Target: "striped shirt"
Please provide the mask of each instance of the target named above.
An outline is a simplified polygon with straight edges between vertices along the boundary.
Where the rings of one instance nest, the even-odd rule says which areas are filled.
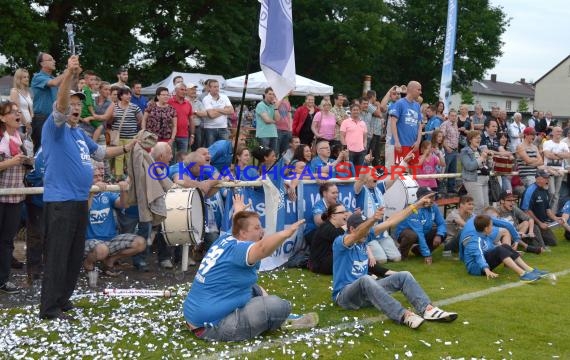
[[[137,119],[137,115],[141,113],[140,108],[136,105],[132,103],[129,103],[123,123],[121,127],[120,134],[120,138],[125,139],[129,139],[134,137],[138,132],[139,128]],[[115,104],[114,113],[114,120],[112,126],[112,130],[119,130],[123,114],[126,111],[117,104]]]
[[[445,145],[455,151],[458,149],[459,141],[459,132],[458,128],[457,123],[453,124],[449,120],[443,122],[440,127],[440,129],[443,135],[444,141],[444,145]]]
[[[24,188],[24,180],[26,169],[23,165],[14,165],[0,172],[0,188]],[[16,195],[4,195],[0,196],[0,203],[19,203],[25,199],[25,195],[21,194]],[[6,157],[4,161],[11,159],[11,157]]]
[[[533,177],[536,176],[537,167],[533,165],[528,165],[522,158],[517,158],[517,164],[519,175],[521,178],[529,176]],[[531,158],[537,158],[538,148],[534,145],[530,145],[530,147],[526,147],[525,150],[526,154]]]

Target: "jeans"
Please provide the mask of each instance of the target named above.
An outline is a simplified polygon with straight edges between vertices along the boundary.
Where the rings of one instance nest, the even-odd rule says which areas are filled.
[[[457,151],[453,151],[455,152],[446,152],[445,157],[445,163],[446,161],[445,169],[445,173],[456,173],[457,171],[457,163],[458,155]],[[450,192],[454,192],[455,190],[456,183],[456,179],[454,178],[448,178],[447,181],[447,191]]]
[[[65,201],[63,202],[46,202],[44,207],[45,264],[44,273],[42,280],[40,311],[40,318],[56,318],[62,313],[61,307],[67,306],[75,288],[82,265],[83,259],[88,218],[88,206],[87,201]]]
[[[290,131],[285,130],[281,130],[277,129],[278,135],[278,145],[279,151],[277,155],[284,154],[282,153],[286,152],[289,147],[289,143],[292,137],[292,132]]]
[[[406,309],[396,300],[390,294],[400,290],[415,309],[420,315],[424,313],[426,308],[431,302],[423,290],[414,278],[410,272],[402,271],[381,279],[376,280],[367,274],[363,276],[354,282],[344,287],[337,296],[336,302],[341,308],[352,310],[372,306],[386,314],[389,318],[401,324]]]
[[[373,156],[372,165],[375,166],[380,165],[380,161],[381,141],[380,135],[373,135],[370,141],[369,142],[369,146],[368,151],[371,152],[372,156]]]
[[[556,214],[557,210],[558,202],[560,198],[560,194],[562,183],[565,177],[565,175],[560,175],[562,176],[550,176],[548,188],[548,191],[550,195],[550,207]]]
[[[191,150],[194,151],[199,148],[202,147],[203,137],[204,129],[201,125],[195,127],[194,140],[193,144],[191,146]]]
[[[175,139],[173,143],[173,157],[171,163],[173,164],[177,162],[177,154],[180,152],[188,152],[188,146],[189,142],[188,138],[182,137],[175,137]]]
[[[267,296],[254,296],[243,308],[238,308],[224,318],[215,326],[206,328],[201,338],[217,341],[240,341],[253,338],[266,331],[272,331],[278,329],[285,322],[291,311],[291,304],[287,301],[273,295]]]
[[[229,130],[226,128],[204,128],[204,131],[203,136],[204,134],[203,143],[203,147],[208,147],[214,143],[215,141],[222,140],[228,140],[229,136]]]
[[[120,211],[117,211],[117,220],[120,234],[124,234],[126,233],[133,234],[135,233],[145,239],[145,245],[150,234],[151,226],[151,222],[139,222],[139,219],[130,217]],[[146,259],[149,252],[149,246],[145,250],[133,256],[132,255],[132,259],[133,265],[138,267],[142,262],[146,262]]]
[[[278,139],[277,137],[274,137],[270,138],[256,138],[258,144],[268,148],[273,149],[276,151],[277,151],[278,147]],[[276,152],[276,156],[279,157],[280,154]]]
[[[4,285],[9,279],[11,268],[11,264],[13,249],[14,248],[13,241],[18,231],[20,223],[21,211],[23,202],[18,203],[0,203],[0,285]]]
[[[355,152],[349,151],[349,161],[355,166],[360,166],[364,164],[364,157],[366,156],[366,152],[365,150],[360,152]]]

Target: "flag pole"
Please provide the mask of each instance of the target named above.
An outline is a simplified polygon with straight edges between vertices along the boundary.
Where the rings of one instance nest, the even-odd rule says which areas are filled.
[[[239,137],[243,115],[243,109],[245,101],[245,97],[247,89],[249,73],[251,72],[251,61],[255,47],[257,43],[256,38],[258,38],[256,31],[258,23],[259,13],[257,11],[257,15],[254,19],[252,29],[252,40],[250,43],[250,47],[247,62],[243,88],[238,119],[237,127],[235,135],[234,143],[233,147],[232,164],[236,164],[237,160],[237,154],[236,152],[238,144]]]

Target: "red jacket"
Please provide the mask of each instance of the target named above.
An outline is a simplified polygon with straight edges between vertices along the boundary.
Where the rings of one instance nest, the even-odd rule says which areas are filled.
[[[303,126],[309,112],[309,109],[304,104],[296,109],[293,119],[292,132],[294,136],[298,136],[300,135],[300,131]],[[319,111],[318,107],[315,106],[315,114]]]

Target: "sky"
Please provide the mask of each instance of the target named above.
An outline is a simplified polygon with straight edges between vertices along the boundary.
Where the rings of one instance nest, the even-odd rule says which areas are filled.
[[[500,6],[511,21],[502,36],[503,46],[503,55],[498,61],[495,68],[487,71],[485,79],[489,79],[491,74],[497,74],[497,81],[514,82],[524,78],[527,82],[536,81],[570,54],[570,3],[566,0],[490,0],[491,5],[495,7]]]

